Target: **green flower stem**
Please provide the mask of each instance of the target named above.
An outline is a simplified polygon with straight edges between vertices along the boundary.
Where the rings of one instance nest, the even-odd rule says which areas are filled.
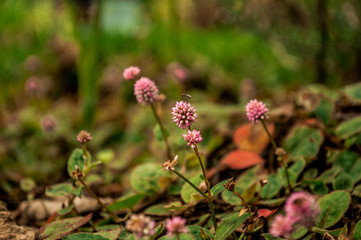
[[[80,178],[78,179],[90,194],[97,200],[98,204],[110,213],[113,219],[113,220],[117,222],[119,219],[119,217],[112,212],[100,199],[88,186],[84,181],[82,178]]]
[[[185,181],[198,192],[206,199],[208,199],[208,196],[203,192],[196,186],[191,182],[183,175],[176,170],[169,169],[171,170],[169,171],[171,171],[177,175]]]
[[[87,149],[87,145],[86,143],[82,143],[81,145],[82,147],[83,157],[85,161],[85,166],[89,166],[91,163],[89,161],[89,157]]]
[[[215,212],[213,203],[213,199],[208,196],[203,192],[196,186],[191,182],[183,175],[176,170],[169,169],[171,171],[177,175],[190,185],[193,188],[203,196],[208,202],[209,206],[211,210],[211,217],[215,231],[217,228],[217,221],[215,216]]]
[[[246,209],[250,209],[249,208],[247,204],[247,203],[243,197],[234,190],[233,189],[233,193],[238,197],[241,199],[242,203]]]
[[[283,161],[282,157],[278,156],[277,160],[281,160],[284,162],[282,163],[284,168],[287,181],[289,190],[291,194],[292,188],[291,183],[290,181],[288,172],[286,163]],[[263,119],[260,119],[261,122],[273,146],[274,150],[277,150],[277,146],[273,138],[269,132],[267,127]]]
[[[210,184],[206,175],[206,170],[201,159],[200,154],[198,150],[197,145],[195,145],[194,151],[199,161],[202,171],[204,178],[207,188],[209,194],[211,197]]]
[[[283,165],[287,181],[289,192],[290,190],[290,194],[292,191],[292,187],[289,176],[288,171],[287,165],[285,161],[283,161]]]
[[[215,216],[215,212],[213,203],[213,199],[212,201],[209,201],[209,206],[211,210],[211,216],[213,224],[215,230],[217,230],[217,221]]]
[[[261,122],[267,134],[268,135],[271,142],[275,151],[277,148],[277,146],[273,138],[268,130],[267,126],[265,125],[267,124],[265,124],[263,119],[260,119]]]
[[[171,160],[173,159],[170,146],[168,142],[168,140],[165,129],[161,121],[161,120],[157,114],[156,111],[155,107],[153,103],[151,103],[150,106],[153,113],[160,127],[163,139],[164,142],[166,146],[167,156],[169,160]]]

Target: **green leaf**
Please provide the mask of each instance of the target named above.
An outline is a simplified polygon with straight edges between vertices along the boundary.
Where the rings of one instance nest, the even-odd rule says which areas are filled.
[[[251,185],[251,186],[246,189],[242,195],[242,196],[247,203],[251,201],[255,194],[257,190],[258,182],[255,182],[255,183]]]
[[[316,115],[318,118],[322,120],[324,124],[328,124],[329,123],[331,119],[335,109],[333,103],[330,101],[326,99],[321,99],[318,105],[314,111],[312,113]]]
[[[310,187],[315,194],[317,194],[324,195],[328,193],[328,189],[324,182],[323,182],[319,180],[303,180],[303,183],[311,185],[310,186]]]
[[[109,205],[108,208],[112,211],[117,211],[123,209],[132,209],[138,202],[142,200],[145,196],[143,193],[137,193],[131,195],[125,196],[114,202]]]
[[[281,189],[283,185],[283,181],[282,181],[281,177],[275,174],[270,174],[268,177],[268,182],[262,189],[261,193],[261,197],[266,199],[270,199],[277,195]]]
[[[341,152],[336,158],[334,164],[334,166],[339,166],[344,170],[347,172],[350,172],[356,162],[358,157],[357,153],[354,152],[349,150],[348,150]]]
[[[272,235],[268,233],[263,233],[262,236],[267,240],[286,240],[286,239],[275,237]]]
[[[355,240],[361,240],[361,220],[359,220],[356,225],[354,231],[353,236]]]
[[[225,190],[224,185],[225,184],[226,184],[228,180],[223,180],[225,181],[222,181],[217,184],[213,187],[212,186],[211,192],[213,196],[215,196],[219,194],[224,190]]]
[[[353,166],[349,173],[350,177],[351,175],[352,181],[354,184],[358,182],[360,179],[361,181],[361,173],[360,175],[361,169],[361,159],[358,159],[358,160]]]
[[[271,207],[277,207],[283,204],[286,200],[285,198],[274,198],[276,199],[261,200],[260,199],[259,204],[260,206]]]
[[[243,216],[238,217],[239,212],[235,212],[231,214],[221,222],[216,231],[215,238],[215,240],[223,240],[225,239],[235,231],[235,229],[239,226],[252,215],[251,213],[247,212],[242,215]]]
[[[316,178],[318,174],[318,169],[316,168],[310,168],[312,169],[308,169],[303,175],[303,179],[308,180],[312,180]]]
[[[76,171],[76,170],[75,166],[77,165],[82,172],[84,171],[85,161],[83,157],[83,150],[78,148],[74,150],[68,160],[68,164],[67,168],[69,176],[73,178],[74,178],[72,175],[72,171]]]
[[[343,122],[336,127],[335,131],[337,136],[342,139],[346,139],[360,132],[361,132],[361,117],[356,117],[354,118],[353,118]]]
[[[136,168],[135,167],[131,173],[130,178],[130,183],[133,189],[137,191],[138,192],[143,193],[147,195],[153,195],[162,190],[163,190],[161,185],[160,187],[159,181],[162,177],[166,177],[170,178],[170,174],[166,171],[162,171],[160,165],[153,163],[146,163],[139,165]]]
[[[97,161],[92,163],[86,168],[85,167],[84,173],[86,174],[95,168],[97,168],[95,167],[99,165],[103,163],[101,161]]]
[[[257,177],[256,173],[259,167],[260,166],[255,166],[246,171],[246,172],[239,177],[235,186],[235,191],[241,195],[243,194],[243,192],[253,184],[258,181],[258,177]],[[227,202],[234,205],[242,205],[242,201],[232,192],[228,191],[223,191],[222,195],[222,199]]]
[[[205,234],[208,239],[212,239],[213,238],[213,234],[207,229],[202,227],[193,225],[190,225],[186,227],[189,231],[189,235],[190,234],[197,240],[203,240],[202,236],[200,235]]]
[[[169,216],[171,213],[172,212],[168,209],[164,208],[164,204],[160,203],[162,204],[156,204],[149,207],[143,212],[148,215],[161,216]]]
[[[311,228],[312,232],[314,232],[323,236],[324,236],[326,232],[327,233],[336,238],[338,238],[340,234],[342,229],[339,228],[339,229],[330,230],[318,228],[319,227],[313,227]]]
[[[97,227],[98,232],[92,234],[97,235],[103,237],[110,240],[117,240],[120,235],[122,231],[122,228],[118,225],[107,225],[105,226]]]
[[[339,174],[334,180],[333,185],[333,189],[336,190],[341,190],[345,189],[352,190],[353,188],[353,180],[351,176],[349,174],[342,170]]]
[[[181,234],[179,236],[179,240],[195,240],[195,237],[190,234],[186,233]],[[166,235],[158,239],[161,240],[177,240],[177,236],[174,236],[170,238]]]
[[[361,184],[358,185],[353,189],[352,194],[353,196],[357,196],[357,197],[361,198]]]
[[[345,94],[349,97],[348,98],[356,102],[361,102],[361,83],[354,83],[356,84],[347,85],[344,89]]]
[[[307,235],[308,229],[306,227],[302,226],[300,227],[295,231],[293,232],[291,236],[292,236],[292,239],[299,239],[305,235],[306,233]]]
[[[319,202],[320,204],[321,211],[320,218],[317,224],[318,227],[324,228],[328,228],[332,226],[338,222],[345,213],[349,207],[349,206],[351,199],[350,195],[348,192],[339,190],[340,191],[335,191],[322,197]]]
[[[348,234],[348,229],[347,224],[345,224],[341,231],[339,235],[338,240],[346,240],[346,239],[348,240],[347,236]]]
[[[294,185],[305,167],[306,163],[306,161],[302,158],[298,160],[292,165],[292,166],[288,168],[288,172],[290,179],[291,184]],[[284,168],[280,168],[279,171],[283,179],[284,186],[287,186],[287,181]]]
[[[71,192],[76,196],[80,198],[82,193],[83,186],[79,186],[78,188],[71,189],[73,190]]]
[[[49,223],[40,228],[39,233],[39,239],[44,239],[46,238],[48,240],[57,239],[68,234],[81,226],[85,224],[91,219],[92,215],[92,212],[85,217],[80,217],[82,216],[71,218],[65,219]]]
[[[309,158],[313,158],[318,154],[320,146],[323,141],[323,136],[320,130],[308,127],[303,126],[301,127],[297,127],[292,130],[290,134],[286,138],[284,147],[286,151],[290,154],[290,159],[296,159],[302,157]]]
[[[161,129],[158,123],[154,128],[154,135],[156,136],[157,140],[161,142],[162,140],[163,142],[163,137]],[[169,137],[169,131],[168,133],[167,129],[164,128],[165,132],[167,137]]]
[[[189,203],[195,200],[193,197],[193,194],[199,194],[196,190],[187,183],[185,183],[182,188],[181,195],[182,198],[184,202]],[[198,187],[202,180],[199,176],[195,176],[189,179],[194,185]]]
[[[319,180],[326,184],[332,183],[335,177],[340,173],[341,169],[339,166],[335,166],[323,172],[318,178],[318,180]]]
[[[73,235],[63,237],[63,240],[108,240],[110,239],[101,236],[89,233],[77,233],[75,234],[71,234]]]
[[[46,189],[45,193],[48,197],[65,196],[66,196],[72,193],[73,188],[72,184],[68,183],[61,183],[51,186],[51,187]]]
[[[73,209],[74,208],[73,204],[71,204],[67,207],[59,210],[58,213],[60,216],[65,215],[71,212]]]

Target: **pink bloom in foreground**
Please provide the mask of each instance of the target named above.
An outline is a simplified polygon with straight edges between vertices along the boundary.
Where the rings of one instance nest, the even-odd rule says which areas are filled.
[[[142,77],[135,83],[134,88],[134,96],[135,94],[137,100],[139,104],[147,105],[153,102],[157,99],[158,95],[158,89],[154,82],[147,78],[143,77]]]
[[[246,106],[246,113],[249,120],[250,121],[254,124],[254,123],[258,122],[259,119],[264,119],[268,118],[268,116],[269,108],[262,102],[255,99],[253,100],[251,100]]]
[[[288,239],[290,238],[292,231],[292,227],[294,223],[294,221],[286,216],[281,215],[277,215],[272,223],[270,231],[271,234],[277,237],[284,237]]]
[[[190,105],[192,104],[182,101],[176,103],[175,107],[172,108],[173,121],[176,122],[176,125],[183,129],[190,127],[192,122],[197,123],[196,118],[198,117],[195,109]]]
[[[200,131],[193,130],[193,131],[188,130],[188,134],[183,134],[183,136],[184,140],[188,143],[186,144],[189,145],[193,148],[195,148],[197,143],[201,142],[203,140],[200,134]]]
[[[317,218],[321,212],[319,205],[315,197],[308,193],[304,192],[295,192],[286,200],[285,210],[288,216],[293,219],[297,222],[307,227],[313,227]]]
[[[170,239],[173,235],[177,235],[183,233],[187,233],[188,231],[185,226],[186,226],[186,219],[184,219],[178,216],[176,216],[171,219],[167,219],[166,223],[167,233],[167,234]]]
[[[126,228],[130,231],[134,233],[136,237],[136,239],[141,239],[144,237],[151,236],[155,234],[154,230],[155,224],[155,222],[149,217],[147,217],[142,214],[137,215],[133,214],[126,223]]]
[[[78,142],[84,144],[82,143],[86,143],[92,140],[92,138],[90,134],[91,133],[86,132],[88,131],[83,130],[81,131],[80,131],[77,137],[77,140]]]
[[[123,71],[123,75],[124,79],[129,80],[131,80],[136,79],[134,78],[140,74],[140,70],[139,67],[135,66],[132,66],[127,68]]]

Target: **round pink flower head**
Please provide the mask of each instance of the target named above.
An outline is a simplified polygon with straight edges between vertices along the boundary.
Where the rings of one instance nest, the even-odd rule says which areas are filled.
[[[157,99],[158,95],[158,89],[154,82],[147,78],[143,77],[142,77],[135,83],[134,88],[134,96],[135,94],[137,100],[139,104],[147,105],[153,102]]]
[[[80,131],[77,137],[77,140],[78,142],[84,144],[82,143],[86,143],[92,140],[92,138],[90,134],[91,133],[86,132],[88,131],[83,130],[81,131]]]
[[[296,221],[301,224],[307,227],[311,227],[314,225],[317,218],[321,212],[319,205],[315,197],[308,193],[304,192],[295,192],[287,199],[285,207],[285,210],[288,216]]]
[[[277,215],[271,225],[270,233],[275,236],[278,237],[284,237],[288,239],[290,239],[294,222],[294,221],[286,216],[281,215]]]
[[[195,148],[197,143],[201,142],[203,140],[200,134],[200,131],[193,130],[193,131],[188,130],[188,134],[183,134],[183,136],[184,140],[188,143],[186,144],[189,145],[193,148]]]
[[[176,125],[183,129],[185,129],[189,127],[193,122],[196,123],[196,118],[198,117],[195,109],[191,105],[191,104],[184,101],[181,101],[176,103],[175,107],[172,108],[173,121],[176,122]]]
[[[142,214],[136,215],[134,213],[126,223],[126,228],[130,231],[134,233],[136,237],[136,239],[141,239],[144,237],[151,236],[155,234],[154,230],[155,224],[155,222],[149,217],[147,217]]]
[[[123,75],[124,79],[128,80],[132,80],[140,74],[140,70],[139,67],[135,66],[132,66],[127,68],[123,71]]]
[[[56,127],[57,123],[56,119],[52,116],[48,115],[49,116],[44,116],[41,120],[40,124],[43,131],[49,133],[54,131]]]
[[[268,118],[268,116],[269,108],[262,102],[255,99],[254,100],[250,100],[250,101],[246,106],[246,113],[249,120],[250,121],[254,124],[254,123],[258,122],[259,119],[264,119]]]
[[[188,231],[189,230],[185,227],[186,225],[186,219],[184,219],[178,216],[166,220],[166,224],[167,234],[169,238],[170,238],[175,235],[177,235],[183,233],[187,233]]]

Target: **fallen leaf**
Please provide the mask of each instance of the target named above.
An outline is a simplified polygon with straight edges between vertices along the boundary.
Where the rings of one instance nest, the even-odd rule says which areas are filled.
[[[221,166],[225,165],[234,170],[247,168],[257,164],[262,164],[264,163],[264,159],[260,157],[257,153],[249,151],[241,150],[234,150],[229,153],[221,160],[220,164]]]
[[[256,218],[256,219],[262,217],[267,218],[275,213],[278,209],[279,208],[277,208],[273,210],[265,209],[260,209],[257,211],[258,215]]]
[[[261,153],[269,143],[270,141],[266,131],[265,130],[262,125],[263,124],[253,124],[249,123],[240,127],[234,132],[233,139],[234,143],[236,144],[239,149],[243,150],[252,151],[257,153]],[[266,125],[271,135],[273,135],[275,129],[275,125],[271,123],[266,124]]]

